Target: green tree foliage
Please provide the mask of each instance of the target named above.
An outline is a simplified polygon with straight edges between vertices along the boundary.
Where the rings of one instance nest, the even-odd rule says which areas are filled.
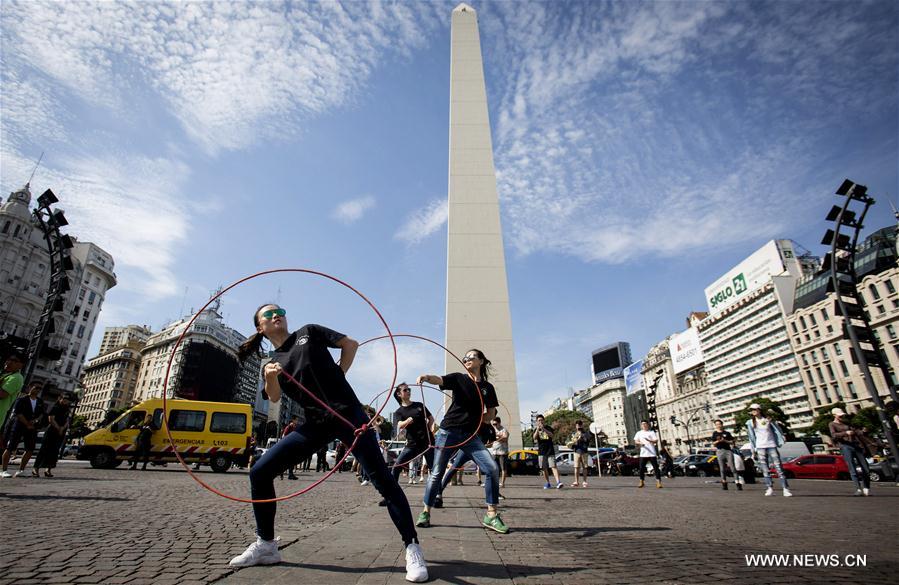
[[[522,443],[524,448],[534,448],[533,434],[533,430],[522,430]]]
[[[589,434],[589,425],[594,421],[590,418],[580,411],[563,410],[559,410],[546,417],[546,424],[554,429],[554,443],[558,445],[563,445],[567,444],[575,433],[575,424],[577,420],[582,421],[585,429]]]
[[[761,408],[762,414],[775,421],[779,424],[785,435],[788,441],[793,439],[793,433],[789,426],[788,416],[776,402],[766,398],[756,398],[751,401],[746,403],[745,407],[735,415],[735,420],[733,429],[736,435],[745,435],[746,431],[746,423],[751,417],[749,408],[752,403],[758,403]]]

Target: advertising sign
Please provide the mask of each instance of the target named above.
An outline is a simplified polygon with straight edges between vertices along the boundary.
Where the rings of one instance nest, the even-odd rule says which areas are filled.
[[[771,275],[781,275],[785,269],[778,246],[773,239],[711,285],[704,290],[710,313],[713,315],[736,302],[748,293],[753,291],[768,283]]]
[[[683,332],[672,335],[669,344],[669,351],[671,356],[673,367],[675,373],[680,373],[695,367],[704,361],[700,345],[698,333],[696,329],[692,327]]]
[[[644,384],[642,372],[643,360],[640,360],[624,368],[624,375],[626,390],[626,394],[629,395],[644,389]]]

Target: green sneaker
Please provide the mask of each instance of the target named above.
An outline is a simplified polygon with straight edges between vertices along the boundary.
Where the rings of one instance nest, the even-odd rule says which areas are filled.
[[[425,528],[430,527],[430,516],[429,512],[423,511],[419,514],[417,519],[416,526],[418,527]]]
[[[509,528],[505,525],[500,516],[498,514],[493,517],[488,516],[490,515],[485,515],[482,523],[484,527],[491,529],[502,534],[505,534],[509,532]]]

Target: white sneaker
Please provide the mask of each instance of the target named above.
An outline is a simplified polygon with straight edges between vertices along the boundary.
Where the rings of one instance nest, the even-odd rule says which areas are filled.
[[[861,489],[856,489],[854,495],[854,496],[858,497],[863,495],[863,493]]]
[[[774,495],[774,491],[772,487],[768,487],[764,495],[766,496],[770,496]]]
[[[583,481],[582,484],[582,488],[587,488],[588,486],[588,485],[587,481]]]
[[[414,479],[410,477],[407,482],[407,485],[413,485],[414,483]]]
[[[7,471],[2,471],[2,473],[0,473],[0,478],[10,478],[14,476]]]
[[[789,489],[785,488],[783,490],[783,496],[786,497],[791,497],[792,495],[792,494]]]
[[[267,541],[257,536],[257,540],[253,543],[240,555],[232,559],[228,564],[232,567],[245,567],[257,565],[268,565],[280,563],[282,559],[278,547],[278,540]]]
[[[428,580],[428,573],[426,564],[421,547],[418,543],[411,543],[406,548],[405,557],[406,555],[406,580],[412,582],[423,582]]]
[[[14,473],[13,477],[16,478],[22,477],[26,477],[25,472],[20,470]]]
[[[864,488],[863,490],[863,494],[865,497],[870,496],[870,489],[868,488]]]
[[[370,484],[369,480],[364,480],[360,483],[361,486],[365,486]]]

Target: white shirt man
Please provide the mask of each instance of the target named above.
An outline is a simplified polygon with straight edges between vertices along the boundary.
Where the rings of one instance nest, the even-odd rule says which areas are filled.
[[[657,458],[658,450],[657,452],[658,437],[656,433],[650,429],[648,421],[644,420],[641,423],[641,430],[636,433],[634,437],[634,441],[636,445],[640,446],[640,461],[639,466],[640,482],[638,488],[644,488],[644,480],[647,464],[652,465],[657,482],[657,488],[662,488],[661,478],[661,474]]]

